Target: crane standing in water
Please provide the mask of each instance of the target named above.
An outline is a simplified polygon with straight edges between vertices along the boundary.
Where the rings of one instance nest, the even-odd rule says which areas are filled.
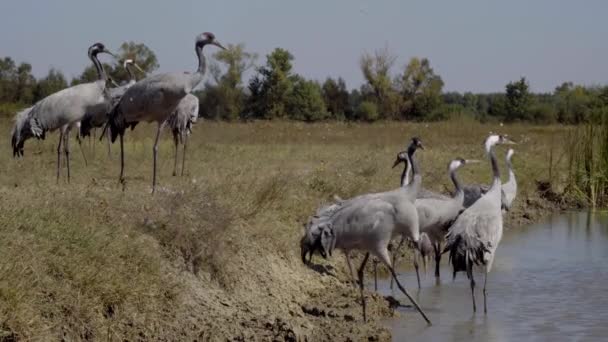
[[[487,313],[487,296],[486,287],[488,274],[491,270],[496,250],[501,240],[503,231],[503,224],[501,208],[502,186],[498,164],[494,152],[494,146],[498,144],[509,144],[514,143],[503,135],[490,135],[485,142],[485,149],[490,159],[493,175],[493,181],[489,190],[481,198],[459,215],[446,236],[447,243],[444,252],[448,251],[453,268],[453,275],[461,271],[465,271],[470,282],[473,305],[473,311],[476,312],[475,293],[474,294],[475,284],[473,269],[475,265],[483,266],[485,275],[483,292],[484,298],[484,313]]]

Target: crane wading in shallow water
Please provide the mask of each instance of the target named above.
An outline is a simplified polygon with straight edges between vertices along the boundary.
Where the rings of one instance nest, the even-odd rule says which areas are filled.
[[[133,67],[140,71],[145,76],[145,71],[138,66],[132,59],[127,59],[123,62],[123,66],[128,73],[129,79],[127,83],[123,85],[108,89],[110,98],[108,103],[104,103],[94,107],[93,109],[86,113],[84,117],[81,121],[80,132],[81,137],[89,136],[92,129],[104,126],[108,119],[108,110],[112,108],[120,99],[123,96],[127,89],[136,83],[136,78],[134,72],[130,69]],[[108,147],[108,154],[110,157],[110,142],[109,129],[106,136]]]
[[[449,255],[453,268],[453,277],[457,272],[465,271],[470,282],[473,305],[473,311],[476,312],[476,307],[474,291],[475,283],[473,272],[474,266],[479,265],[483,267],[485,273],[483,290],[484,300],[484,313],[487,313],[487,294],[486,290],[487,274],[491,271],[496,249],[501,240],[503,231],[503,222],[501,208],[502,187],[499,168],[494,152],[494,146],[498,144],[514,144],[509,139],[501,135],[490,135],[485,142],[485,149],[490,160],[493,174],[493,181],[487,193],[459,215],[446,236],[447,243],[443,252],[449,251]]]
[[[64,147],[67,170],[67,180],[70,181],[69,135],[71,128],[80,126],[80,121],[90,109],[107,101],[109,96],[106,87],[107,75],[97,57],[98,53],[105,53],[117,57],[107,50],[102,43],[94,43],[88,50],[88,55],[96,68],[98,79],[93,82],[81,84],[67,88],[50,95],[36,103],[30,110],[26,117],[16,121],[16,125],[13,130],[12,140],[13,156],[23,156],[24,141],[34,136],[38,139],[44,139],[47,131],[53,131],[59,129],[60,133],[59,142],[57,149],[57,181],[59,181],[61,165],[61,148]]]
[[[439,278],[440,275],[439,270],[442,250],[441,246],[444,240],[445,235],[452,224],[463,210],[464,192],[460,182],[456,175],[456,171],[461,167],[467,164],[480,162],[476,160],[467,160],[459,158],[450,162],[448,166],[448,171],[455,188],[454,196],[445,200],[436,198],[426,198],[416,199],[415,204],[418,214],[421,236],[422,241],[420,245],[419,251],[424,262],[426,256],[431,255],[434,251],[435,261],[435,277]],[[418,263],[418,259],[415,255],[414,264],[419,288],[421,289]],[[393,253],[393,264],[396,265],[396,257],[397,253]],[[419,253],[415,249],[415,253]]]
[[[302,260],[306,263],[306,255],[318,250],[325,259],[335,249],[342,249],[348,257],[348,252],[352,250],[364,250],[366,254],[358,270],[358,276],[364,321],[366,321],[366,305],[364,293],[364,268],[371,253],[387,266],[399,288],[424,318],[429,325],[431,322],[418,304],[409,294],[399,281],[392,265],[387,247],[392,238],[398,235],[403,235],[417,243],[419,239],[419,226],[416,208],[413,203],[419,190],[422,179],[418,171],[417,165],[413,158],[416,149],[422,148],[422,142],[417,138],[413,138],[408,150],[413,167],[414,180],[406,186],[391,191],[362,195],[337,203],[338,207],[326,208],[324,217],[314,217],[310,219],[305,229],[305,233],[300,242]]]
[[[168,120],[168,124],[173,134],[173,138],[175,147],[175,154],[173,176],[177,176],[178,148],[179,143],[183,143],[183,150],[181,174],[183,177],[185,165],[187,144],[189,135],[192,133],[192,125],[197,121],[199,110],[199,101],[198,97],[192,94],[188,94],[180,101],[177,107]]]
[[[195,50],[198,60],[198,67],[195,73],[178,72],[157,74],[141,80],[128,89],[110,113],[108,123],[104,129],[110,128],[112,143],[120,136],[120,161],[121,165],[120,180],[124,187],[124,135],[127,127],[134,128],[139,121],[157,122],[158,126],[153,149],[153,170],[152,193],[155,192],[157,180],[157,165],[158,145],[161,132],[166,124],[169,117],[174,111],[181,100],[188,94],[202,81],[206,68],[206,62],[202,49],[207,45],[214,45],[220,48],[225,49],[216,39],[212,33],[206,32],[196,37],[195,44]]]

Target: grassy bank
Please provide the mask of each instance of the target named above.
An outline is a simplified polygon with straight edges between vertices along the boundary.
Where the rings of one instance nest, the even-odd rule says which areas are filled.
[[[144,125],[128,133],[126,149],[126,192],[118,183],[118,145],[108,159],[104,143],[84,144],[90,162],[86,168],[74,142],[72,184],[55,183],[56,134],[50,134],[45,142],[27,141],[24,159],[14,161],[8,140],[11,121],[0,122],[0,134],[8,139],[0,147],[0,338],[56,340],[61,338],[74,339],[184,340],[193,338],[284,339],[306,336],[312,341],[339,337],[387,339],[391,337],[379,322],[382,317],[391,314],[382,298],[370,294],[370,324],[362,325],[356,291],[345,282],[344,262],[341,254],[315,271],[304,266],[299,259],[298,243],[302,232],[301,224],[315,208],[335,194],[345,197],[366,192],[386,190],[398,186],[401,169],[390,169],[395,156],[414,134],[421,137],[427,149],[419,153],[425,186],[441,192],[451,189],[446,168],[449,160],[456,157],[483,159],[482,141],[489,131],[508,133],[518,142],[514,162],[521,192],[508,221],[515,225],[532,220],[546,208],[537,191],[537,180],[551,181],[553,191],[560,191],[567,179],[568,164],[561,145],[568,133],[564,127],[490,126],[467,121],[435,124],[379,123],[373,125],[332,123],[308,125],[303,123],[263,122],[248,124],[198,123],[190,143],[185,177],[172,177],[173,147],[167,133],[160,149],[160,192],[150,197],[153,127]],[[465,167],[460,174],[463,182],[490,182],[490,171],[487,163]],[[498,150],[502,160],[505,151]]]

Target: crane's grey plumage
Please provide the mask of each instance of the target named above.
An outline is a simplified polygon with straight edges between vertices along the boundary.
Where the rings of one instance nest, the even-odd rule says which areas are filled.
[[[514,149],[509,149],[506,156],[506,161],[509,177],[507,182],[502,184],[503,200],[503,208],[509,211],[516,196],[517,190],[517,184],[515,175],[513,169],[511,160],[514,153]]]
[[[193,73],[176,72],[159,74],[147,77],[130,87],[112,110],[109,119],[108,123],[113,143],[120,135],[121,159],[120,181],[124,183],[124,155],[123,138],[125,131],[128,126],[134,127],[139,121],[157,122],[158,126],[153,151],[153,172],[152,193],[154,193],[156,185],[157,163],[158,144],[161,132],[165,125],[168,118],[175,109],[180,101],[188,94],[202,81],[206,68],[206,60],[202,52],[204,47],[209,44],[225,49],[216,39],[212,33],[206,32],[196,37],[195,44],[195,51],[198,58],[198,69]]]
[[[445,199],[435,198],[420,198],[416,199],[415,204],[417,210],[421,235],[425,234],[429,243],[419,244],[424,248],[418,248],[418,252],[414,251],[414,263],[419,289],[420,285],[419,267],[416,254],[420,253],[423,261],[425,262],[427,256],[434,252],[435,260],[435,277],[439,278],[439,266],[441,261],[442,245],[446,233],[453,222],[464,209],[463,205],[464,199],[464,192],[460,182],[457,177],[456,172],[459,168],[469,163],[479,162],[476,160],[467,160],[460,158],[451,161],[448,165],[448,173],[454,185],[455,191],[453,197]],[[396,265],[396,257],[397,253],[393,253],[393,265]],[[404,243],[402,240],[397,250]],[[431,248],[427,247],[430,243]]]
[[[79,127],[79,122],[91,108],[105,102],[107,98],[106,83],[107,77],[102,65],[97,58],[98,53],[105,53],[115,56],[100,43],[95,43],[88,50],[88,56],[96,67],[98,79],[93,82],[81,84],[67,88],[50,95],[36,103],[29,112],[26,119],[19,121],[20,127],[15,127],[12,142],[14,156],[23,155],[23,148],[25,140],[32,137],[44,139],[47,131],[61,130],[57,152],[57,179],[59,179],[61,162],[61,148],[63,144],[68,172],[68,183],[70,178],[69,147],[69,133],[72,127]]]
[[[502,135],[490,135],[485,142],[485,149],[490,159],[493,175],[493,181],[489,191],[457,217],[446,236],[446,245],[444,252],[448,251],[453,268],[453,275],[461,271],[465,271],[470,281],[474,313],[476,309],[474,293],[475,283],[473,273],[473,266],[478,265],[483,266],[485,273],[483,295],[484,293],[484,312],[487,312],[486,290],[487,276],[491,269],[496,249],[502,237],[503,229],[503,223],[501,209],[501,185],[500,172],[494,152],[494,146],[498,144],[513,143]]]
[[[188,94],[181,100],[174,111],[168,119],[168,125],[172,131],[175,148],[175,155],[173,176],[176,176],[177,172],[178,150],[178,146],[181,142],[183,145],[183,150],[181,174],[183,176],[185,165],[187,144],[188,138],[192,131],[192,125],[197,121],[199,110],[199,101],[198,97],[192,94]]]
[[[325,210],[325,215],[310,220],[305,230],[305,234],[300,243],[302,260],[305,262],[307,254],[318,250],[324,258],[331,254],[335,248],[348,252],[357,249],[367,252],[358,271],[359,283],[364,319],[366,321],[366,306],[364,292],[363,270],[371,253],[381,260],[389,269],[399,288],[410,300],[429,324],[430,322],[420,307],[400,283],[392,266],[387,247],[391,239],[397,235],[403,235],[417,243],[419,239],[418,219],[416,210],[413,204],[421,183],[421,176],[413,159],[413,155],[417,148],[422,148],[422,144],[418,138],[413,138],[408,151],[412,165],[414,176],[414,180],[406,186],[387,192],[363,195],[339,202],[338,207]]]
[[[109,102],[103,103],[96,106],[86,113],[84,117],[81,121],[80,134],[82,136],[89,136],[92,129],[102,127],[104,126],[108,119],[108,109],[111,109],[120,99],[125,94],[126,90],[136,83],[136,78],[134,73],[130,68],[135,68],[145,75],[145,72],[131,59],[127,59],[123,62],[123,66],[128,74],[129,78],[126,84],[112,88],[108,88],[109,98]]]

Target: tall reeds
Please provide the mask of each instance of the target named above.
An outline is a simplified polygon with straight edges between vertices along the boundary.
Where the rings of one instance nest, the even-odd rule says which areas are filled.
[[[592,123],[580,126],[571,132],[567,146],[569,158],[569,186],[570,194],[575,199],[584,203],[592,207],[603,207],[608,205],[608,118],[605,116],[597,119]]]

